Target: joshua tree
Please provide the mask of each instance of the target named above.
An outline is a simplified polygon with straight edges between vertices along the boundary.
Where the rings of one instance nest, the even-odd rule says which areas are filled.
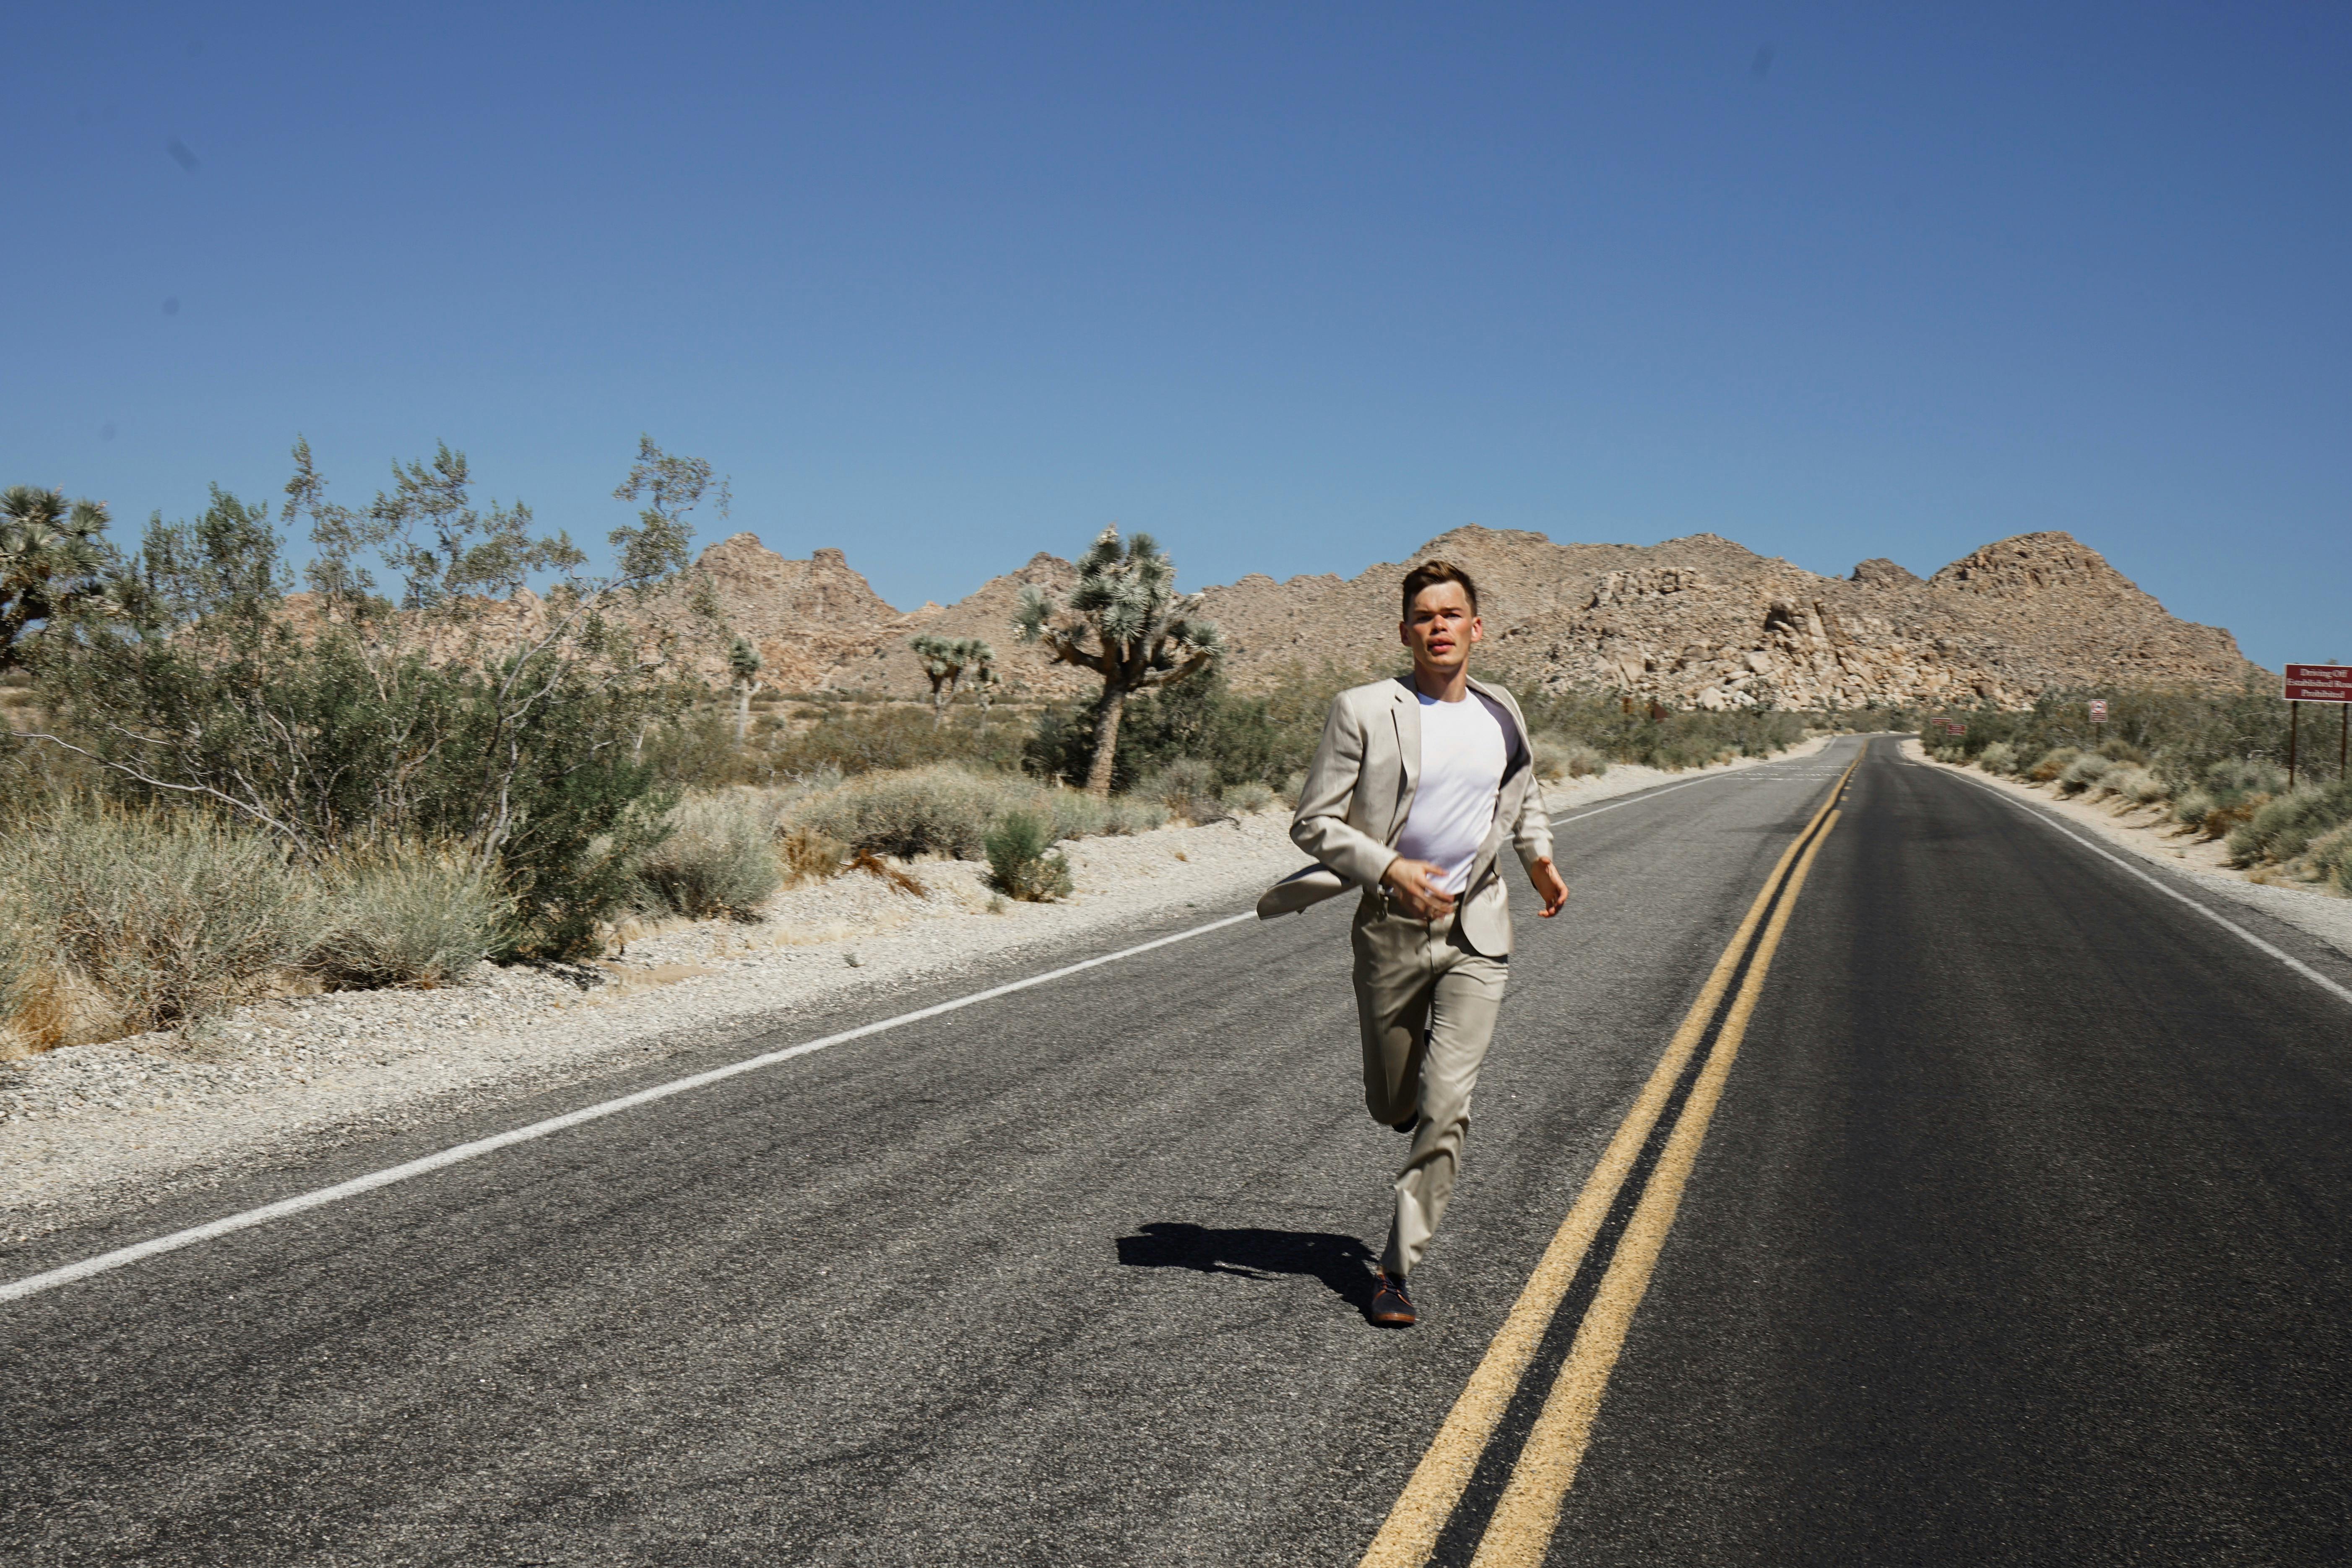
[[[20,662],[17,643],[31,623],[51,621],[77,604],[100,596],[107,551],[100,537],[110,521],[104,504],[85,500],[68,502],[60,491],[16,485],[0,492],[0,671]]]
[[[739,744],[746,739],[750,721],[750,704],[761,684],[757,678],[762,665],[761,656],[749,640],[739,635],[734,637],[728,655],[736,700],[735,738]]]
[[[987,643],[975,640],[977,657],[970,673],[970,680],[978,698],[981,711],[980,731],[984,735],[991,707],[1001,683],[993,667],[993,651]]]
[[[971,671],[976,683],[992,679],[993,651],[986,642],[974,638],[945,638],[924,633],[909,639],[909,647],[915,652],[930,684],[936,727],[943,726],[946,709],[960,681]]]
[[[1042,642],[1055,660],[1096,671],[1105,686],[1097,710],[1095,747],[1086,788],[1099,796],[1109,793],[1118,731],[1126,700],[1134,691],[1168,684],[1208,667],[1223,651],[1223,636],[1213,622],[1195,618],[1202,596],[1176,594],[1174,566],[1148,534],[1138,532],[1122,547],[1115,527],[1106,528],[1077,563],[1078,582],[1066,601],[1031,585],[1024,591],[1016,620],[1024,642]]]

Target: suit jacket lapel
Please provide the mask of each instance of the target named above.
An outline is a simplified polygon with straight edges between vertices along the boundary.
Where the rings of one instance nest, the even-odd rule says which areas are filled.
[[[1385,842],[1393,847],[1402,834],[1417,788],[1421,747],[1420,703],[1408,680],[1399,680],[1391,706],[1398,752],[1399,780]]]

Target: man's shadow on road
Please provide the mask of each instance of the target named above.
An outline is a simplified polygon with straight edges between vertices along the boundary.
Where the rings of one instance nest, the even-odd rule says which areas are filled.
[[[1334,1234],[1249,1228],[1214,1229],[1183,1222],[1151,1222],[1139,1226],[1140,1234],[1116,1238],[1119,1263],[1139,1268],[1177,1268],[1262,1280],[1279,1275],[1310,1275],[1368,1319],[1374,1289],[1372,1252],[1357,1237]]]

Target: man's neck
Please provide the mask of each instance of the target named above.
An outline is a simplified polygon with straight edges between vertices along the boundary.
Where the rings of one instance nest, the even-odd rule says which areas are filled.
[[[1423,696],[1441,702],[1457,702],[1465,700],[1469,692],[1466,663],[1449,672],[1435,670],[1416,665],[1413,675],[1414,687]]]

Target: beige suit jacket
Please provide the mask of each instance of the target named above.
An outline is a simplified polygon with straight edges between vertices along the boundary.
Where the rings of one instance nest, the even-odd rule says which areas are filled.
[[[1421,753],[1421,703],[1408,677],[1352,688],[1336,697],[1299,797],[1291,838],[1318,862],[1269,890],[1258,906],[1262,918],[1292,911],[1354,886],[1380,900],[1382,876],[1394,860],[1417,787]],[[1507,759],[1495,818],[1475,860],[1457,910],[1462,934],[1478,952],[1499,958],[1511,951],[1512,932],[1504,883],[1496,866],[1501,849],[1508,842],[1527,867],[1553,853],[1548,816],[1531,765],[1532,754],[1523,716],[1507,690],[1472,679],[1470,687],[1505,722]]]

